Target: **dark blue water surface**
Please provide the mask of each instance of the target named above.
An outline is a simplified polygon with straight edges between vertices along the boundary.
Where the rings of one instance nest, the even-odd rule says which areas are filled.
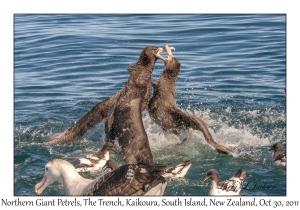
[[[177,93],[177,103],[180,108],[200,118],[205,122],[216,141],[232,149],[237,153],[237,157],[220,154],[206,144],[201,132],[191,131],[183,133],[178,136],[162,131],[150,118],[146,110],[143,114],[143,119],[154,157],[154,162],[174,165],[189,159],[195,161],[184,179],[169,182],[165,195],[207,195],[210,181],[203,182],[206,171],[213,168],[218,170],[222,179],[228,179],[240,168],[246,171],[248,186],[241,191],[241,195],[286,195],[286,169],[272,164],[271,153],[267,150],[274,142],[280,142],[286,150],[286,95],[283,89],[286,85],[286,15],[230,15],[226,14],[202,15],[192,14],[184,15],[26,15],[16,14],[14,20],[14,195],[35,195],[34,185],[42,179],[45,165],[49,160],[56,158],[80,157],[96,152],[104,143],[104,126],[102,122],[91,130],[79,141],[71,145],[57,146],[47,146],[42,143],[71,126],[96,104],[113,95],[125,85],[129,76],[127,66],[136,61],[143,48],[149,45],[163,47],[164,42],[176,48],[174,54],[181,63],[181,72],[176,83]],[[65,195],[61,184],[57,183],[50,185],[42,195]],[[163,62],[158,59],[153,74],[154,79],[159,79],[163,69]],[[275,189],[252,189],[255,183],[275,186]],[[118,154],[110,155],[121,164],[122,160]],[[251,153],[252,159],[239,157],[245,153]],[[183,138],[189,138],[182,145],[177,145]],[[96,175],[83,174],[91,178]]]

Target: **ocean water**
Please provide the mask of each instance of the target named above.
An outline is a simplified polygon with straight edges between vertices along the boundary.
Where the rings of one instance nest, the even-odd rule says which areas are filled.
[[[165,132],[150,119],[146,109],[143,113],[143,120],[154,158],[154,162],[174,165],[187,160],[193,160],[193,164],[184,179],[169,181],[165,196],[207,196],[211,181],[203,181],[206,172],[213,168],[219,171],[222,180],[230,178],[238,169],[243,169],[247,174],[245,185],[241,192],[241,196],[286,196],[286,168],[273,165],[271,155],[268,150],[275,142],[280,142],[286,151],[286,94],[283,89],[286,85],[286,16],[279,14],[229,14],[135,15],[71,14],[63,15],[49,14],[45,15],[39,14],[31,15],[15,14],[14,19],[14,196],[35,196],[34,185],[42,179],[45,164],[52,159],[57,158],[81,157],[98,151],[104,141],[104,125],[101,123],[89,131],[77,142],[70,145],[47,145],[43,143],[71,126],[96,104],[113,95],[125,85],[129,76],[127,66],[136,61],[143,48],[149,45],[162,47],[165,42],[177,49],[173,53],[181,63],[181,72],[176,82],[177,94],[176,101],[180,108],[200,118],[205,122],[216,141],[234,150],[236,157],[218,153],[206,143],[201,132],[190,130],[182,133],[178,136]],[[53,183],[41,195],[66,195],[60,183]],[[152,77],[159,80],[163,70],[163,62],[158,59]],[[122,164],[120,155],[111,153],[111,158]],[[86,173],[82,175],[91,178],[100,175]],[[183,138],[188,138],[183,144],[177,145]],[[251,158],[242,157],[245,153],[250,154]],[[271,186],[259,188],[254,186]]]

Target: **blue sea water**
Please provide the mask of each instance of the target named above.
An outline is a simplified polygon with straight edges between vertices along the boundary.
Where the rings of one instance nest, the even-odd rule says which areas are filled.
[[[188,196],[204,196],[208,194],[210,182],[202,179],[211,167],[219,171],[221,179],[229,179],[239,168],[247,172],[246,184],[240,195],[251,196],[286,195],[286,169],[273,165],[271,155],[268,150],[273,143],[280,142],[286,150],[286,95],[283,89],[286,85],[286,16],[281,14],[222,14],[140,15],[88,14],[36,15],[15,14],[14,19],[14,196],[35,196],[34,185],[42,179],[45,164],[52,159],[57,158],[81,157],[98,151],[104,141],[104,125],[101,123],[86,133],[81,140],[70,145],[50,146],[42,143],[71,126],[96,104],[113,95],[125,85],[129,76],[127,66],[136,61],[143,48],[149,45],[163,47],[164,42],[176,48],[174,54],[181,63],[181,72],[176,82],[177,94],[177,105],[182,109],[200,118],[205,122],[216,141],[234,150],[238,155],[234,157],[219,153],[205,143],[202,133],[198,131],[187,131],[178,136],[165,132],[151,120],[146,110],[143,114],[143,121],[149,139],[155,162],[174,165],[189,159],[194,162],[184,179],[170,181],[165,195]],[[42,195],[65,195],[62,185],[55,182],[44,191]],[[157,60],[152,76],[158,80],[164,67],[162,60]],[[112,158],[122,163],[121,155],[111,154]],[[244,153],[250,154],[252,158],[241,158]],[[272,187],[253,188],[256,184]],[[188,139],[183,144],[177,145],[184,137]],[[82,174],[91,178],[99,174]]]

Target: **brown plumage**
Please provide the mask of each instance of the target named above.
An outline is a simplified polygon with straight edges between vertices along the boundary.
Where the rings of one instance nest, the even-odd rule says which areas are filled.
[[[67,144],[72,143],[80,139],[88,130],[92,128],[99,123],[113,110],[115,105],[119,99],[120,95],[122,95],[123,89],[117,93],[113,96],[97,104],[78,121],[71,127],[58,135],[54,136],[51,140],[47,141],[46,144]]]
[[[69,129],[50,140],[46,144],[62,144],[74,142],[84,135],[86,131],[98,124],[106,117],[108,117],[105,121],[106,140],[115,143],[117,142],[120,147],[125,163],[130,164],[140,163],[151,164],[153,163],[153,159],[148,140],[143,124],[141,113],[146,108],[151,96],[151,87],[150,80],[155,63],[163,49],[153,46],[147,46],[141,53],[137,62],[128,66],[128,70],[131,74],[125,87],[112,97],[98,104]]]
[[[104,164],[103,170],[106,170],[108,168],[112,170],[114,170],[118,168],[119,166],[114,160],[110,159],[108,161],[107,159],[105,166]]]
[[[106,142],[103,146],[97,153],[86,155],[85,157],[79,158],[67,158],[76,162],[73,165],[77,167],[79,167],[75,169],[79,172],[93,171],[97,171],[103,169],[103,168],[106,163],[110,158],[109,151],[113,151],[116,152],[114,148],[114,145],[110,142]]]
[[[90,196],[97,195],[102,196],[100,195],[122,196],[122,195],[126,196],[135,195],[141,190],[140,195],[142,195],[147,192],[148,188],[147,189],[147,184],[149,184],[153,181],[160,178],[160,177],[164,172],[166,168],[166,165],[153,165],[135,164],[133,165],[124,165],[110,172],[99,178],[94,181],[95,184],[88,190],[82,195]]]
[[[236,172],[233,177],[232,176],[229,180],[223,181],[221,181],[219,174],[216,169],[210,169],[207,173],[204,179],[204,181],[210,179],[212,180],[212,184],[209,191],[209,195],[240,195],[240,192],[243,187],[243,183],[246,177],[246,172],[242,171],[241,169]]]
[[[180,129],[186,129],[191,128],[196,130],[200,130],[203,134],[205,138],[206,142],[221,152],[228,154],[233,152],[232,150],[221,145],[215,142],[205,124],[202,120],[195,117],[181,110],[177,107],[175,98],[176,96],[176,87],[175,83],[178,76],[180,72],[180,67],[181,65],[177,58],[172,55],[171,48],[165,43],[165,48],[168,53],[168,57],[167,59],[161,56],[160,57],[165,63],[164,71],[159,81],[157,83],[154,79],[150,80],[154,87],[154,94],[149,103],[148,108],[149,114],[153,121],[160,126],[163,130],[172,132],[177,135]]]
[[[142,163],[147,164],[153,164],[153,157],[150,148],[148,138],[143,125],[141,112],[146,108],[151,96],[151,86],[150,81],[152,73],[156,60],[160,57],[159,53],[164,49],[153,46],[147,46],[141,53],[137,62],[133,64],[129,65],[128,69],[131,73],[130,77],[124,89],[124,94],[120,97],[118,102],[111,115],[105,123],[106,136],[107,140],[112,142],[121,147],[121,152],[125,163],[130,164]]]
[[[279,165],[286,166],[286,154],[285,156],[284,151],[282,145],[280,143],[277,143],[273,144],[271,148],[270,147],[269,151],[274,151],[273,157],[273,161],[275,165]]]
[[[163,174],[163,177],[168,178],[172,178],[170,179],[177,178],[183,178],[185,176],[192,164],[192,161],[188,160],[175,166],[170,167],[167,169],[165,174]]]

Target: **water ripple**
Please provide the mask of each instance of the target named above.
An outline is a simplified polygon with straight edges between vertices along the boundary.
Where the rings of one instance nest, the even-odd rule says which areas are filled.
[[[285,171],[274,167],[267,149],[273,142],[281,142],[286,149],[286,97],[283,89],[286,85],[286,15],[252,14],[183,14],[179,15],[169,14],[104,15],[92,14],[31,15],[15,14],[14,19],[14,159],[15,164],[14,195],[34,195],[32,186],[42,178],[44,164],[49,160],[55,158],[64,158],[74,155],[83,156],[90,152],[95,152],[103,145],[104,127],[103,122],[87,133],[82,140],[72,145],[48,147],[42,144],[54,135],[68,128],[95,105],[113,95],[125,85],[129,76],[127,66],[136,61],[142,49],[148,45],[163,47],[163,43],[168,43],[177,49],[173,53],[181,63],[181,71],[176,83],[177,93],[177,104],[186,111],[204,120],[215,139],[225,145],[231,147],[240,154],[247,153],[253,155],[251,161],[240,158],[235,158],[220,154],[207,145],[201,133],[196,131],[185,132],[178,136],[162,131],[150,118],[147,112],[143,113],[143,119],[156,162],[165,162],[175,164],[191,158],[195,161],[184,181],[171,182],[165,195],[207,195],[207,185],[201,181],[208,169],[213,168],[219,169],[223,177],[227,178],[242,166],[253,179],[248,181],[277,180],[277,190],[268,190],[264,191],[245,189],[241,195],[285,195],[286,183]],[[158,59],[153,72],[153,77],[158,80],[163,71],[164,63]],[[44,195],[64,195],[63,189],[57,184],[49,188]],[[189,138],[183,145],[175,146],[183,138]],[[117,161],[123,162],[118,155],[112,155]],[[163,56],[168,56],[164,51]]]

